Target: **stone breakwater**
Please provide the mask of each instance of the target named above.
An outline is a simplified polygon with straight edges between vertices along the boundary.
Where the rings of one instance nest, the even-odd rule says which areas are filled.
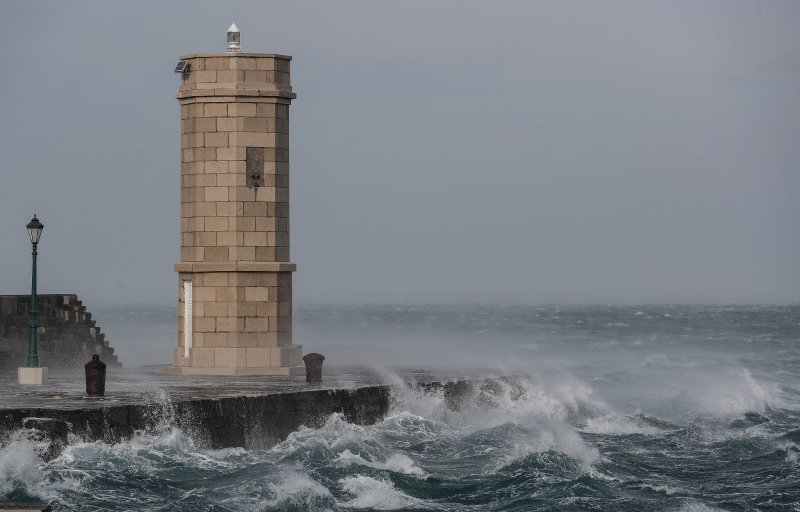
[[[330,414],[339,413],[349,422],[363,425],[376,423],[385,417],[390,408],[393,391],[402,391],[402,386],[375,385],[346,389],[313,389],[302,391],[217,397],[209,396],[171,398],[165,395],[158,399],[133,403],[102,404],[88,399],[85,407],[19,407],[0,409],[0,436],[7,438],[13,433],[20,431],[29,438],[47,445],[42,454],[45,459],[56,458],[73,436],[86,441],[118,442],[131,437],[137,432],[153,432],[166,425],[172,425],[188,433],[201,445],[213,448],[243,447],[249,449],[263,449],[277,444],[302,425],[318,428]],[[448,406],[455,409],[466,396],[497,384],[496,379],[487,379],[407,385],[429,391],[442,391]]]
[[[111,346],[92,315],[75,294],[37,294],[37,305],[39,325],[38,334],[38,348],[41,365],[52,369],[63,368],[81,370],[84,363],[90,359],[93,354],[98,354],[104,362],[113,367],[121,366]],[[11,369],[25,365],[28,347],[29,325],[31,302],[31,295],[0,295],[0,369]]]

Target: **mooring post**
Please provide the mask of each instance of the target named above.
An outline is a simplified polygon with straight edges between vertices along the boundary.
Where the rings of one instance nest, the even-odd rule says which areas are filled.
[[[106,364],[99,360],[99,355],[94,354],[91,361],[85,364],[86,392],[87,396],[94,397],[100,397],[104,396],[106,372]]]
[[[302,357],[306,367],[306,383],[319,383],[322,379],[322,368],[325,357],[321,354],[317,353],[310,353]]]

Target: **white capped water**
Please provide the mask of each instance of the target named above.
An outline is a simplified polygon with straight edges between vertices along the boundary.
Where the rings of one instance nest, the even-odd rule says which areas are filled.
[[[45,463],[36,455],[41,449],[18,433],[3,441],[0,451],[0,499],[52,499],[56,510],[510,510],[652,510],[679,511],[800,510],[800,307],[796,306],[452,306],[299,306],[295,340],[326,355],[328,362],[483,368],[481,374],[521,373],[501,386],[474,396],[458,410],[449,410],[441,393],[396,388],[389,416],[374,426],[353,425],[334,413],[320,428],[302,427],[273,448],[209,450],[169,423],[119,444],[88,443],[75,439],[60,457]],[[125,345],[125,328],[109,336],[119,348]],[[97,314],[110,334],[115,319]],[[399,378],[389,369],[383,369],[386,382]],[[152,322],[149,333],[159,331],[158,322]],[[159,317],[152,311],[137,316]]]

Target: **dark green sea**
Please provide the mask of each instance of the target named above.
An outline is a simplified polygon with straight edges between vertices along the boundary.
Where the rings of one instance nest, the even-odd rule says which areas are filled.
[[[60,457],[47,463],[38,458],[37,447],[20,436],[8,438],[0,450],[0,499],[52,499],[55,510],[228,511],[341,511],[345,510],[484,511],[800,511],[800,306],[693,306],[355,305],[349,306],[307,305],[296,307],[295,342],[327,355],[326,364],[375,364],[390,383],[396,366],[479,368],[487,375],[516,374],[508,383],[476,397],[457,412],[446,408],[442,395],[404,390],[396,392],[389,417],[374,426],[358,426],[332,414],[321,428],[300,428],[283,442],[267,450],[207,449],[167,422],[158,430],[115,445],[74,441]],[[147,355],[167,361],[177,327],[173,308],[108,308],[94,312],[125,364],[145,364]]]

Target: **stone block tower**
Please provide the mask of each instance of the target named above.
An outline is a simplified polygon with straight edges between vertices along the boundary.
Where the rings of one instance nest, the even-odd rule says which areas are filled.
[[[174,266],[179,278],[179,341],[169,373],[192,375],[301,375],[301,346],[292,344],[292,273],[297,268],[289,259],[289,104],[296,96],[290,85],[290,56],[238,52],[238,28],[235,49],[226,53],[200,53],[183,56],[176,71],[183,74],[178,94],[181,116],[181,261]]]

